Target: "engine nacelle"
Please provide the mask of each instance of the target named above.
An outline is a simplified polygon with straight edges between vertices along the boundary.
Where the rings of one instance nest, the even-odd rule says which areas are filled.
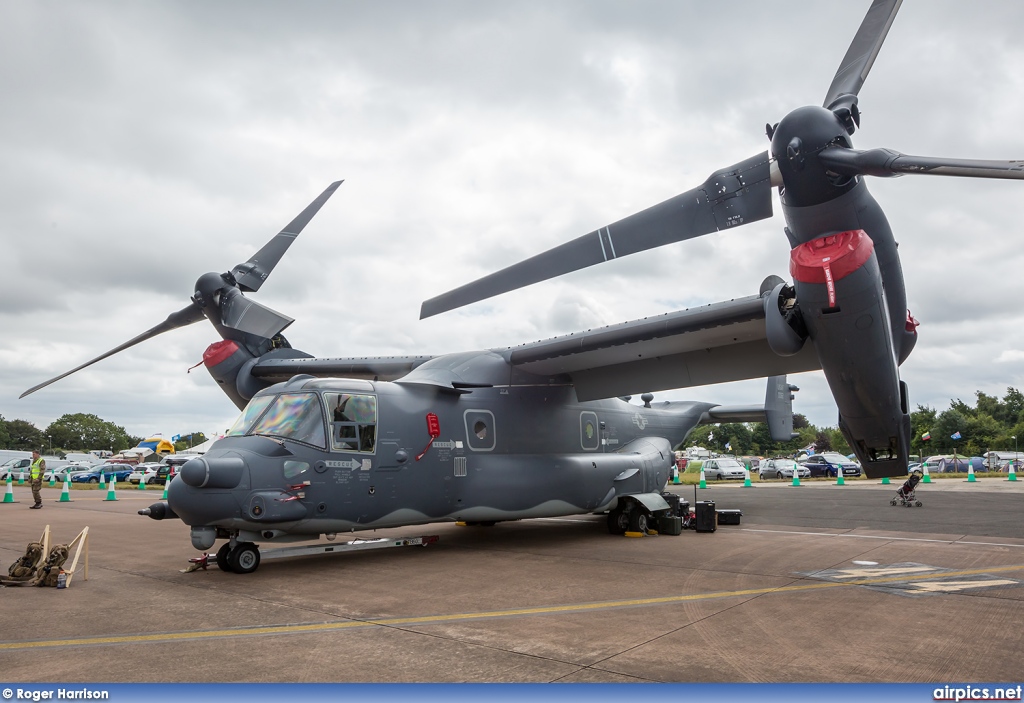
[[[823,236],[798,246],[791,251],[791,268],[803,321],[818,351],[819,359],[840,411],[839,426],[860,460],[868,478],[904,475],[909,448],[910,429],[906,386],[899,381],[888,310],[873,242],[862,229]]]
[[[253,394],[243,395],[238,388],[239,373],[247,362],[255,361],[256,357],[235,341],[224,339],[209,346],[203,354],[203,362],[210,374],[218,384],[223,392],[232,400],[239,409],[243,409]]]
[[[796,301],[794,288],[783,282],[776,285],[764,299],[766,334],[767,341],[772,350],[780,356],[792,356],[801,350],[807,337],[807,331],[802,321]]]

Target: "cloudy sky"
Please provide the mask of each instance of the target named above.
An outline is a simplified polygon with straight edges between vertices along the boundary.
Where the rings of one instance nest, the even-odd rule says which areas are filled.
[[[217,335],[206,323],[165,334],[18,401],[21,391],[122,343],[186,305],[196,278],[246,260],[334,179],[346,179],[258,293],[258,301],[297,318],[286,334],[293,345],[318,356],[429,354],[504,346],[750,294],[769,273],[788,277],[788,251],[779,207],[774,219],[624,259],[419,322],[420,301],[701,184],[710,173],[768,148],[763,126],[804,104],[819,104],[870,2],[823,3],[806,0],[727,3],[643,0],[626,2],[65,2],[0,0],[0,252],[0,414],[45,426],[64,413],[92,412],[139,435],[223,430],[237,413],[202,367],[186,373]],[[911,310],[921,322],[919,345],[902,369],[913,403],[945,409],[951,399],[1024,387],[1023,253],[1019,222],[1024,182],[906,176],[870,183],[900,242]],[[909,154],[996,159],[1024,158],[1024,50],[1020,42],[1024,3],[906,0],[860,96],[863,116],[855,147],[890,147]],[[797,409],[819,425],[835,425],[836,410],[821,373],[799,375]],[[764,398],[758,381],[657,395],[746,404]]]

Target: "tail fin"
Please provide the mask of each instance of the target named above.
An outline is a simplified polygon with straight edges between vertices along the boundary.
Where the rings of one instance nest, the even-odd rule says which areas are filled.
[[[793,432],[793,417],[792,402],[794,398],[793,393],[800,389],[788,383],[787,376],[768,377],[764,410],[771,437],[775,441],[789,441],[799,436]]]

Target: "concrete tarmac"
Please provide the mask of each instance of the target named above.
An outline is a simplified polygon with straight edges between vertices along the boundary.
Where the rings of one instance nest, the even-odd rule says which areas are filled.
[[[0,567],[4,571],[49,524],[56,542],[65,543],[89,526],[88,581],[81,561],[70,589],[1,588],[0,596],[0,677],[12,682],[265,681],[306,682],[1021,682],[1024,616],[1024,481],[943,479],[918,488],[923,508],[891,507],[889,500],[899,486],[858,479],[841,487],[828,483],[756,482],[752,487],[714,484],[696,497],[743,511],[741,526],[721,526],[716,532],[627,538],[608,535],[602,515],[530,520],[477,528],[440,524],[366,533],[362,537],[439,535],[437,545],[264,561],[255,573],[243,576],[217,570],[180,573],[194,555],[186,526],[176,520],[156,522],[135,513],[160,497],[160,490],[121,490],[113,503],[101,491],[73,490],[70,503],[58,503],[60,489],[46,489],[44,509],[31,511],[28,486],[13,489],[18,503],[0,505]],[[669,486],[693,503],[692,487]]]

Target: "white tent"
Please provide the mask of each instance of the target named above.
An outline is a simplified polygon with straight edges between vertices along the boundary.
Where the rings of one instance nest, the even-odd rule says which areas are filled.
[[[181,454],[202,454],[206,452],[218,438],[212,438],[200,444],[178,453]]]

